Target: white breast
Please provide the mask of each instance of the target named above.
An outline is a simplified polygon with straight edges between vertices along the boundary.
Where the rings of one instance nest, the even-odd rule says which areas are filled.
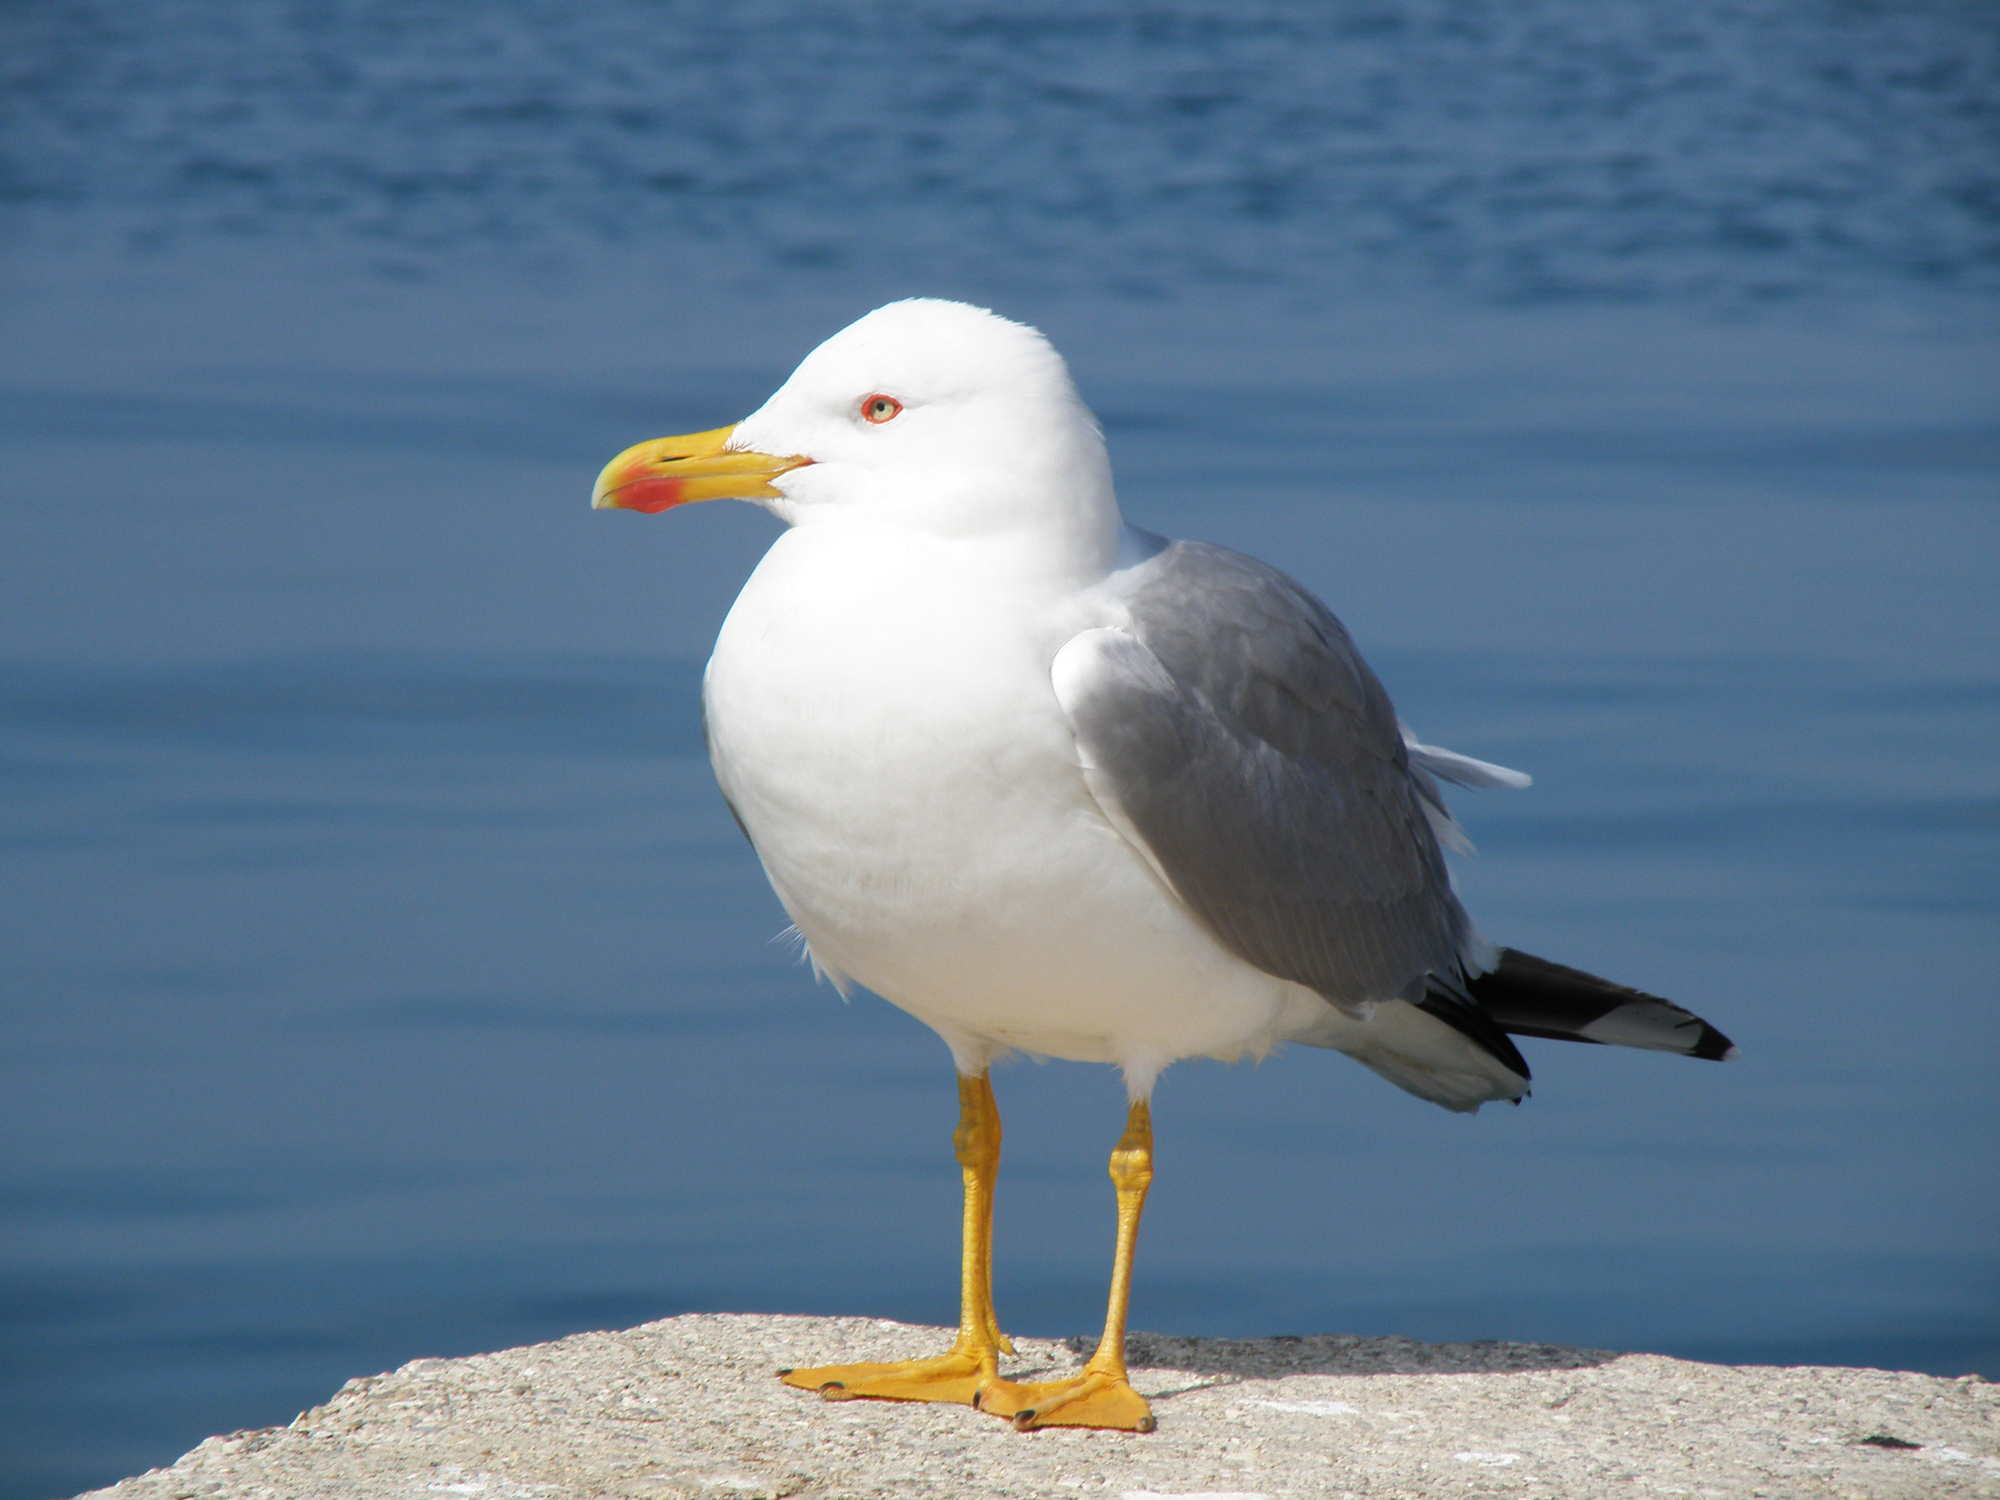
[[[1072,1059],[1118,1062],[1144,1078],[1179,1056],[1237,1053],[1267,1045],[1299,998],[1293,987],[1251,969],[1222,950],[1179,905],[1091,799],[1048,673],[1057,651],[1075,631],[1094,625],[1072,591],[1044,596],[990,572],[990,558],[974,546],[854,528],[807,526],[786,533],[761,563],[726,620],[706,677],[705,697],[716,776],[750,834],[777,893],[823,967],[852,977],[938,1029],[968,1066],[1007,1046]]]

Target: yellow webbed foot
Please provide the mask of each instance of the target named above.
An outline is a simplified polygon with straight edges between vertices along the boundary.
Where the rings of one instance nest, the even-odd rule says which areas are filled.
[[[981,1386],[975,1403],[981,1411],[1011,1420],[1016,1430],[1025,1431],[1047,1426],[1078,1426],[1149,1433],[1157,1426],[1149,1405],[1130,1385],[1122,1371],[1086,1368],[1080,1375],[1062,1381],[1022,1383],[993,1379]]]
[[[982,1380],[993,1378],[992,1361],[975,1353],[955,1351],[933,1358],[885,1363],[866,1363],[780,1370],[781,1381],[798,1389],[815,1390],[828,1400],[877,1399],[971,1404]]]

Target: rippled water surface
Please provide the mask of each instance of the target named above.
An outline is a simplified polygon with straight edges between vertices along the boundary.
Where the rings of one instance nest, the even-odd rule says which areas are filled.
[[[1993,296],[2000,273],[1997,28],[1979,6],[1533,4],[1310,7],[20,4],[0,10],[0,955],[1,1497],[42,1500],[169,1460],[208,1433],[284,1421],[356,1373],[699,1308],[817,1310],[945,1322],[955,1311],[953,1101],[945,1049],[887,1005],[814,988],[702,759],[696,684],[709,639],[774,524],[745,506],[640,518],[583,508],[595,469],[632,440],[740,417],[821,337],[881,300],[921,291],[971,297],[1048,329],[1106,424],[1128,515],[1273,559],[1331,601],[1425,737],[1534,772],[1533,791],[1456,799],[1481,852],[1459,878],[1491,935],[1689,1001],[1743,1044],[1737,1065],[1530,1043],[1537,1095],[1521,1108],[1451,1118],[1325,1053],[1168,1073],[1133,1319],[1171,1332],[1394,1331],[2000,1374],[1994,990],[2000,693]],[[1103,1069],[1023,1062],[997,1079],[1009,1130],[997,1238],[1002,1319],[1038,1334],[1088,1330],[1101,1315],[1120,1089]]]
[[[1094,289],[1170,295],[1192,282],[1316,285],[1324,276],[1465,287],[1486,295],[1783,295],[1898,278],[1990,289],[1996,284],[1995,24],[1980,3],[1693,6],[1542,0],[1532,4],[1182,4],[747,3],[729,6],[379,3],[275,6],[142,3],[13,6],[6,20],[7,197],[33,225],[184,245],[214,234],[335,239],[395,266],[470,251],[546,254],[606,240],[644,247],[669,239],[776,271],[1021,274]]]

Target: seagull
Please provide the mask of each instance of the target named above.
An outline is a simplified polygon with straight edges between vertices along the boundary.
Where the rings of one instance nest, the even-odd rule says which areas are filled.
[[[760,409],[732,427],[638,443],[605,466],[592,505],[650,513],[709,498],[749,499],[787,524],[727,613],[703,680],[704,728],[717,782],[819,974],[845,994],[863,985],[937,1031],[957,1064],[960,1122],[953,1138],[964,1185],[961,1321],[951,1349],[930,1359],[781,1370],[785,1383],[829,1397],[968,1403],[1023,1430],[1060,1425],[1151,1432],[1156,1419],[1128,1380],[1123,1351],[1134,1247],[1152,1171],[1151,1096],[1160,1071],[1181,1058],[1245,1059],[1290,1042],[1339,1051],[1416,1096],[1461,1113],[1529,1093],[1530,1069],[1510,1037],[1525,1035],[1727,1058],[1730,1041],[1679,1005],[1484,940],[1455,895],[1442,851],[1465,845],[1438,785],[1524,787],[1521,773],[1418,742],[1334,614],[1279,569],[1218,546],[1163,538],[1122,521],[1103,435],[1058,353],[1039,331],[965,304],[913,298],[872,311],[816,348]],[[989,1248],[1002,1129],[988,1068],[1015,1052],[1116,1065],[1129,1093],[1128,1122],[1109,1159],[1118,1221],[1106,1325],[1096,1352],[1073,1378],[1033,1383],[1001,1378]]]

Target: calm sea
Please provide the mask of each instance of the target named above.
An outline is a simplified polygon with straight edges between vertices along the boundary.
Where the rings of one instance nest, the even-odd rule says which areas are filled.
[[[1686,1000],[1743,1045],[1733,1066],[1530,1042],[1535,1098],[1456,1119],[1320,1052],[1167,1074],[1133,1321],[1176,1333],[1355,1331],[1562,1341],[1732,1360],[1864,1363],[2000,1377],[2000,950],[2000,401],[2000,28],[1985,4],[956,4],[68,3],[0,7],[0,1319],[0,1500],[44,1500],[170,1460],[208,1433],[283,1422],[355,1374],[699,1308],[953,1318],[957,1209],[948,1054],[883,1002],[814,988],[702,759],[696,686],[709,639],[774,527],[747,506],[647,518],[587,511],[591,477],[623,445],[742,416],[825,334],[895,295],[963,295],[1049,329],[1105,423],[1131,518],[1269,557],[1333,603],[1425,738],[1534,772],[1534,790],[1456,799],[1481,853],[1459,875],[1492,937]],[[1101,1318],[1121,1089],[1103,1069],[1023,1062],[997,1079],[1009,1130],[997,1235],[1000,1313],[1017,1330],[1066,1335]]]

